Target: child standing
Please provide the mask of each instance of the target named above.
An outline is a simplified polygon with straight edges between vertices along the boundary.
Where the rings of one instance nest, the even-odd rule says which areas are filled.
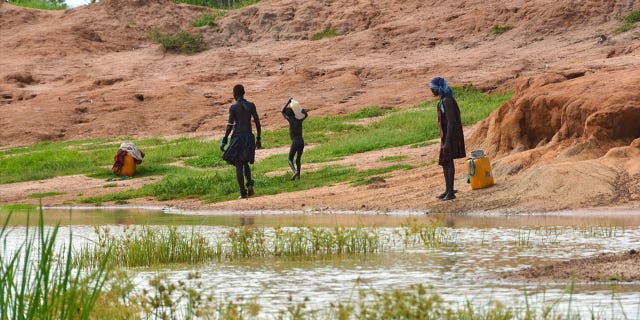
[[[281,112],[283,116],[289,123],[289,130],[291,141],[291,145],[288,159],[288,163],[293,173],[291,180],[300,180],[301,162],[301,158],[304,148],[304,140],[302,134],[302,123],[308,116],[307,111],[303,109],[297,101],[290,98],[284,106]],[[295,167],[294,164],[294,156],[295,158]]]

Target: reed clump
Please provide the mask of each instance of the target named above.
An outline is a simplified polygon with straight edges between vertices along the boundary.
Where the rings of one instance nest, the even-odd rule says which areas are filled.
[[[410,246],[421,245],[432,248],[449,247],[455,246],[456,234],[450,231],[452,230],[444,225],[442,217],[432,220],[427,224],[422,224],[418,223],[416,218],[408,218],[402,225],[402,233],[405,247]]]
[[[12,251],[8,251],[7,241],[12,235],[9,227],[9,214],[0,231],[0,241],[4,244],[0,257],[0,319],[89,319],[108,276],[109,272],[106,262],[109,256],[109,251],[106,247],[105,253],[101,258],[95,261],[95,268],[84,270],[84,265],[74,265],[72,261],[72,254],[71,249],[60,248],[55,244],[59,231],[58,225],[50,229],[44,227],[42,209],[40,209],[38,226],[34,228],[27,225],[24,239],[20,245]],[[70,235],[68,246],[70,248],[72,243],[72,238]]]
[[[195,264],[214,259],[218,257],[216,250],[203,235],[193,230],[188,234],[178,231],[177,227],[156,228],[146,226],[139,228],[125,228],[121,234],[113,234],[108,227],[96,227],[95,231],[98,237],[96,243],[85,245],[74,257],[74,263],[79,266],[84,265],[93,265],[102,258],[107,251],[111,251],[110,263],[118,267],[129,267],[154,266],[171,263],[184,263]]]
[[[141,228],[125,228],[121,234],[113,234],[107,227],[95,227],[98,238],[95,244],[85,245],[74,257],[74,263],[79,266],[85,265],[90,266],[96,264],[110,250],[110,262],[119,267],[148,267],[169,264],[196,264],[211,261],[231,261],[254,258],[318,258],[358,254],[372,254],[382,252],[383,246],[377,229],[337,227],[333,229],[307,227],[293,228],[277,228],[268,234],[266,229],[244,227],[230,229],[211,241],[202,234],[192,229],[189,233],[181,232],[174,226],[159,228],[146,226]]]

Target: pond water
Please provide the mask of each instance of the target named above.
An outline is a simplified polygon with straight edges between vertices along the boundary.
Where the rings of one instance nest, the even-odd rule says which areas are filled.
[[[66,211],[45,210],[46,223],[62,222],[61,239],[66,239],[69,229],[73,231],[74,246],[82,246],[96,239],[94,225],[106,225],[116,233],[126,225],[177,225],[188,230],[194,228],[209,237],[214,237],[240,225],[253,225],[269,230],[276,226],[375,226],[390,244],[382,254],[308,261],[298,261],[278,259],[253,259],[242,262],[214,262],[196,266],[182,266],[159,270],[136,270],[135,282],[143,288],[157,273],[166,273],[171,280],[185,280],[190,272],[199,271],[201,278],[194,280],[203,284],[203,292],[222,299],[253,298],[262,306],[261,313],[266,319],[295,302],[302,302],[306,297],[308,309],[322,308],[332,302],[354,300],[358,289],[388,290],[422,284],[429,286],[446,301],[462,306],[466,301],[482,307],[492,301],[499,301],[509,306],[528,306],[538,313],[543,307],[555,305],[558,311],[568,310],[582,318],[640,319],[640,283],[575,284],[569,293],[570,283],[522,283],[504,280],[503,273],[542,263],[592,256],[603,253],[640,249],[640,212],[626,211],[593,211],[556,213],[552,215],[503,216],[463,215],[440,216],[449,236],[450,244],[433,248],[418,246],[409,247],[394,245],[399,228],[410,217],[426,224],[435,217],[417,212],[349,213],[246,212],[242,213],[220,212],[199,213],[128,210],[79,210]],[[16,246],[24,235],[26,216],[15,213],[12,218],[13,229],[7,247]]]

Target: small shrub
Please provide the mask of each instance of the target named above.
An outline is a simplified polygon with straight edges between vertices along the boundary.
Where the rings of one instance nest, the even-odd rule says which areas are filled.
[[[340,35],[336,30],[335,28],[329,28],[321,32],[315,34],[309,39],[313,41],[320,40],[326,38],[338,36]]]
[[[628,31],[634,28],[636,23],[640,21],[640,10],[634,10],[622,19],[625,23],[613,30],[613,33],[617,33],[616,34]]]
[[[224,12],[220,11],[219,11],[215,13],[207,13],[200,16],[190,25],[194,27],[215,26],[216,24],[215,20],[224,14]]]
[[[501,34],[513,28],[512,26],[508,25],[494,25],[491,29],[494,34]]]
[[[625,21],[626,21],[629,23],[633,23],[640,22],[640,8],[639,10],[635,10],[630,13],[625,17]]]
[[[617,34],[625,32],[630,30],[634,28],[635,27],[635,23],[631,23],[627,22],[613,30],[613,33]]]
[[[191,54],[203,51],[206,49],[203,36],[199,34],[198,35],[183,31],[176,34],[164,34],[156,30],[155,30],[150,33],[148,37],[162,46],[164,52],[176,50],[186,54]]]

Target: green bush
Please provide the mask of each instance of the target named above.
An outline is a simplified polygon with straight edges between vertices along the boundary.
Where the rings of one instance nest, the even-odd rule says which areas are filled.
[[[320,40],[326,38],[338,36],[340,35],[336,30],[335,28],[330,28],[315,34],[309,39],[313,41]]]
[[[628,31],[632,29],[636,26],[636,22],[640,22],[640,10],[635,10],[631,12],[628,15],[623,18],[624,24],[623,24],[612,31],[616,34]]]
[[[169,51],[179,51],[186,54],[192,54],[206,50],[206,46],[204,42],[204,37],[199,34],[194,34],[184,31],[182,31],[176,34],[165,34],[155,30],[149,34],[149,39],[156,42],[162,46],[164,52]]]
[[[513,28],[512,26],[508,25],[494,25],[491,29],[494,34],[501,34]]]
[[[640,22],[640,8],[639,10],[635,10],[630,13],[625,17],[625,21],[626,21],[629,23],[633,23]]]
[[[211,13],[207,13],[200,16],[190,25],[193,27],[213,26],[217,25],[216,24],[215,20],[219,17],[224,15],[224,11],[217,11],[219,12]]]

